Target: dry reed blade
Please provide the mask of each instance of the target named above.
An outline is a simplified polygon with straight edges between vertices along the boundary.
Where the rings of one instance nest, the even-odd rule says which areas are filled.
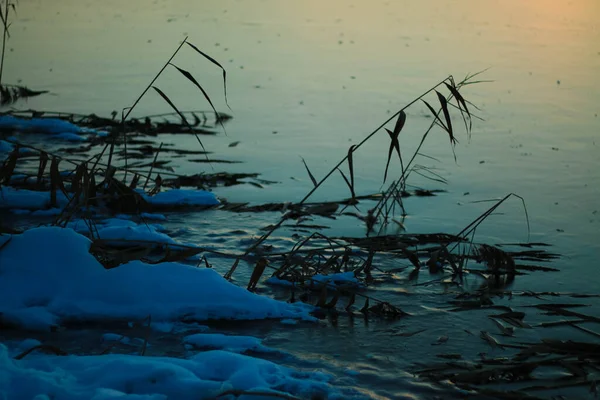
[[[421,263],[416,253],[405,248],[401,250],[403,251],[402,252],[407,259],[414,265],[416,269],[420,269],[421,267]]]
[[[254,291],[268,264],[268,263],[267,259],[263,257],[259,259],[251,275],[249,283],[247,287],[247,290],[252,291]]]
[[[232,275],[235,271],[240,261],[240,258],[236,258],[235,262],[234,263],[230,269],[224,276],[225,279],[230,280],[231,280]]]
[[[448,103],[446,97],[436,90],[437,95],[444,115],[446,123],[445,122],[445,127],[450,137],[451,144],[454,145],[457,143],[457,139],[454,136],[450,115],[448,108]]]
[[[51,345],[42,344],[35,346],[21,353],[14,357],[15,360],[21,360],[29,354],[36,350],[41,350],[52,353],[59,356],[63,356],[67,355],[67,353],[59,348],[55,346]]]
[[[352,293],[348,302],[348,303],[345,308],[346,311],[349,311],[350,307],[355,303],[356,295],[353,291]]]
[[[134,176],[129,186],[131,189],[135,189],[136,188],[140,178],[140,175],[136,173],[134,173]]]
[[[350,202],[348,205],[354,205],[356,209],[356,205],[358,202],[356,199],[356,197],[354,189],[353,184],[339,168],[337,168],[348,187],[351,193],[351,197]],[[347,206],[340,211],[341,214],[344,210],[345,210]]]
[[[329,309],[333,309],[336,305],[339,300],[340,296],[340,294],[339,290],[336,290],[333,297],[325,306],[325,308]]]
[[[347,156],[349,169],[351,188],[351,190],[353,194],[353,200],[354,198],[354,178],[353,157],[353,153],[356,148],[356,145],[353,145],[349,148]]]
[[[465,100],[458,90],[456,89],[453,78],[450,84],[444,82],[447,88],[451,93],[456,100],[459,108],[461,112],[461,114],[466,114],[467,118],[463,118],[467,132],[470,132],[472,128],[472,117]],[[467,120],[468,119],[469,124],[467,128]]]
[[[178,109],[165,93],[163,92],[158,88],[154,86],[151,87],[175,110],[175,111],[180,117],[182,120],[187,126],[190,131],[193,132],[193,128],[190,126],[182,112]],[[203,144],[199,138],[198,135],[194,135],[200,144],[204,152],[205,151],[206,153],[206,150]],[[208,154],[206,154],[206,157],[208,161]]]
[[[87,196],[86,200],[87,204],[91,204],[95,205],[96,204],[96,200],[95,199],[97,195],[97,191],[95,178],[95,174],[91,173],[90,175],[89,173],[89,180],[88,185]]]
[[[311,172],[305,160],[301,157],[303,163],[312,182],[315,187],[317,186],[317,182],[314,176]]]
[[[521,200],[523,205],[527,224],[528,232],[528,240],[529,242],[530,230],[530,225],[528,213],[524,198],[514,193],[510,193],[498,201],[491,207],[479,216],[459,232],[456,236],[463,237],[467,236],[475,229],[501,205],[508,199],[514,196]],[[450,251],[452,251],[458,244],[457,242]]]
[[[54,157],[51,164],[50,171],[50,207],[57,207],[57,193],[58,181],[60,177],[58,171],[58,163],[56,157]]]
[[[227,98],[226,74],[226,71],[224,67],[218,62],[213,58],[200,50],[194,45],[188,42],[186,42],[190,47],[207,59],[217,66],[222,70],[223,76],[224,92],[225,102],[228,108],[231,110],[231,108],[228,103]]]
[[[17,161],[19,154],[19,145],[17,144],[4,163],[0,172],[0,183],[4,182],[4,184],[8,185],[16,167]]]
[[[48,159],[48,154],[45,152],[41,152],[39,158],[39,163],[37,176],[36,185],[38,188],[42,186],[42,181],[44,172],[47,165]]]
[[[363,308],[360,309],[360,312],[364,314],[368,313],[369,309],[369,298],[367,297],[365,302]]]
[[[126,109],[128,111],[122,117],[121,122],[121,126],[124,127],[124,123],[139,103],[143,97],[153,85],[155,81],[159,78],[162,73],[172,61],[179,51],[187,41],[187,35],[168,60],[154,77],[151,81],[137,98],[134,102],[132,106],[123,108],[123,113]],[[94,170],[101,157],[104,153],[108,147],[110,147],[108,160],[107,164],[110,168],[111,165],[115,146],[116,134],[110,143],[106,144],[97,160],[92,169]],[[202,146],[202,144],[199,139],[198,140]]]
[[[218,117],[219,115],[210,98],[206,91],[204,89],[192,75],[192,74],[185,70],[171,63],[172,66],[174,67],[191,82],[200,90],[206,99],[213,110],[217,119],[217,121],[221,126],[224,132],[226,132],[224,125],[221,119]],[[189,125],[187,120],[184,121]],[[180,113],[181,116],[184,115]]]
[[[162,148],[163,144],[163,142],[161,142],[156,152],[148,174],[149,177],[151,177],[154,166],[156,164],[157,158]],[[144,184],[143,189],[145,192],[148,181],[147,179]]]
[[[327,285],[324,285],[320,293],[319,298],[315,306],[321,308],[325,308],[327,303]]]
[[[51,164],[50,169],[51,180],[54,180],[57,188],[61,190],[61,192],[66,196],[64,197],[68,198],[68,193],[64,185],[62,177],[59,170],[60,159],[56,158],[58,157],[53,157]]]
[[[390,137],[391,141],[388,153],[388,157],[384,174],[384,184],[386,180],[393,151],[396,150],[400,160],[402,170],[404,170],[403,163],[400,150],[399,142],[398,138],[401,131],[405,124],[406,118],[406,114],[402,109],[398,116],[393,132],[387,129],[385,129]]]

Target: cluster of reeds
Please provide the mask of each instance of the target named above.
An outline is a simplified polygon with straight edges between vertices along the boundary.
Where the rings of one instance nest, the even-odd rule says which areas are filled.
[[[242,254],[237,257],[226,277],[231,278],[240,261],[257,252],[271,261],[270,266],[275,270],[273,276],[290,282],[297,286],[313,288],[312,279],[315,275],[352,270],[358,278],[360,274],[368,284],[372,279],[372,271],[378,255],[406,259],[412,267],[407,280],[415,281],[422,267],[426,267],[430,274],[442,277],[433,280],[461,284],[465,273],[476,274],[484,279],[484,287],[496,290],[507,287],[519,272],[511,255],[496,246],[474,244],[474,234],[478,226],[509,198],[518,196],[510,193],[455,235],[417,235],[401,234],[389,236],[381,236],[383,227],[391,221],[399,222],[394,217],[398,211],[405,215],[403,199],[407,194],[407,179],[412,174],[420,174],[436,181],[444,181],[440,176],[425,173],[428,169],[415,163],[416,158],[421,155],[422,146],[434,128],[438,127],[447,133],[452,152],[458,141],[456,130],[452,123],[451,114],[455,111],[462,120],[466,134],[470,137],[473,119],[478,117],[471,112],[477,107],[464,98],[460,91],[468,85],[480,82],[476,80],[477,74],[472,74],[457,83],[451,75],[422,94],[385,121],[365,137],[360,143],[350,146],[345,156],[321,179],[317,180],[306,162],[301,160],[314,187],[298,203],[282,205],[270,204],[265,206],[270,210],[279,210],[284,213],[277,223],[265,228],[266,232]],[[336,217],[340,215],[352,215],[365,221],[367,236],[359,239],[345,238],[338,240],[315,232],[301,239],[292,250],[278,255],[262,252],[270,236],[287,222],[295,221],[298,226],[316,216]],[[400,173],[384,191],[376,196],[357,196],[354,171],[354,154],[370,139],[384,129],[390,139],[383,179],[384,185],[388,178],[392,157],[397,156],[400,164]],[[431,124],[422,135],[416,150],[408,156],[403,154],[400,142],[400,134],[405,126],[407,117],[406,110],[417,103],[423,103],[433,116]],[[312,204],[307,201],[337,171],[349,188],[350,197],[342,201]],[[331,309],[343,295],[349,298],[347,308],[354,303],[357,291],[330,285],[323,288],[316,304],[321,307],[326,304]],[[265,271],[265,263],[257,263],[248,288],[255,288]],[[361,215],[358,205],[366,199],[377,203]],[[430,239],[429,247],[416,247],[413,241],[419,236],[418,241]],[[440,104],[437,112],[427,99],[432,93]],[[478,262],[484,269],[466,268],[469,260]],[[396,307],[391,306],[393,316],[405,315]],[[316,240],[327,242],[323,246],[308,246]],[[234,210],[241,211],[249,209],[242,204]],[[368,303],[360,310],[367,311],[369,296],[364,296]],[[393,130],[385,127],[390,122],[394,122]],[[351,247],[359,248],[362,254],[358,255]],[[346,211],[348,207],[354,207],[356,211]],[[326,301],[328,288],[331,299]],[[348,172],[342,171],[345,163]],[[258,210],[256,205],[250,210]],[[378,226],[377,234],[372,236]]]

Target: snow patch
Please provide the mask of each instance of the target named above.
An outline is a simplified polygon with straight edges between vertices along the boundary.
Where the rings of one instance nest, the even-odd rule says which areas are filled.
[[[146,264],[140,261],[133,261],[107,271],[89,252],[91,241],[69,228],[39,227],[11,237],[0,253],[0,318],[6,322],[35,329],[47,329],[65,319],[95,320],[102,319],[116,319],[141,320],[151,314],[153,322],[170,322],[179,320],[196,321],[216,319],[236,319],[247,320],[271,318],[297,318],[316,321],[309,313],[314,309],[311,305],[299,303],[290,304],[252,293],[229,282],[212,269],[197,268],[177,263]]]
[[[262,341],[257,338],[249,336],[232,336],[216,333],[212,334],[204,333],[200,333],[185,337],[183,343],[191,345],[196,348],[209,349],[216,349],[239,353],[243,353],[249,351],[271,352],[274,351],[262,345]]]
[[[95,356],[51,356],[31,355],[22,360],[12,360],[6,347],[0,343],[0,398],[11,399],[51,399],[69,400],[92,399],[162,400],[171,399],[214,399],[227,390],[264,391],[292,395],[302,398],[342,398],[328,382],[330,376],[317,372],[302,372],[278,365],[269,361],[218,350],[202,352],[187,360],[164,357],[154,357],[114,354]]]
[[[37,210],[35,209],[46,209],[50,207],[51,193],[44,191],[34,191],[23,189],[17,189],[7,186],[0,186],[0,208]],[[57,205],[64,206],[69,202],[61,191],[57,191],[56,195],[57,199]]]
[[[0,129],[8,130],[9,129],[33,133],[50,133],[54,134],[65,133],[78,133],[82,132],[82,129],[76,125],[64,120],[53,118],[36,118],[28,119],[20,118],[9,115],[0,116]]]

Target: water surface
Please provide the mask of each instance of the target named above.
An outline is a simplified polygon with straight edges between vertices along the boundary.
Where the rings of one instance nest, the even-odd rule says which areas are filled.
[[[434,130],[423,151],[441,162],[421,158],[418,162],[435,167],[450,181],[446,186],[414,176],[410,184],[430,188],[445,188],[448,192],[435,198],[408,198],[406,227],[409,232],[443,231],[457,232],[490,205],[473,201],[499,198],[513,191],[526,199],[531,227],[530,241],[551,243],[564,257],[553,264],[562,272],[518,278],[514,289],[599,292],[595,276],[600,243],[600,136],[600,2],[593,0],[553,1],[436,1],[308,1],[286,2],[273,0],[201,1],[158,1],[20,0],[5,65],[5,80],[52,91],[53,95],[31,99],[26,107],[105,115],[131,104],[184,37],[220,61],[228,70],[229,103],[234,117],[224,134],[203,139],[206,146],[220,157],[245,161],[218,169],[262,173],[262,178],[279,182],[261,189],[249,185],[216,190],[216,194],[237,202],[299,201],[312,185],[299,158],[303,156],[315,175],[321,177],[354,145],[401,107],[451,73],[458,81],[468,73],[489,68],[480,78],[494,81],[471,86],[463,94],[480,108],[483,121],[475,121],[471,140],[460,132],[455,164],[446,133]],[[420,384],[401,372],[414,360],[433,355],[430,345],[440,334],[452,337],[444,351],[461,351],[473,340],[461,330],[481,328],[478,316],[440,312],[435,295],[422,294],[395,302],[417,314],[413,320],[394,324],[347,320],[322,324],[321,329],[300,326],[261,333],[321,368],[363,368],[357,385],[387,396],[400,396]],[[185,232],[186,241],[203,244],[223,231],[225,249],[238,250],[262,227],[277,220],[278,214],[238,215],[210,212],[173,218],[172,224]],[[389,140],[383,131],[356,154],[358,195],[380,191]],[[478,230],[478,239],[502,243],[528,240],[522,204],[514,200]],[[193,72],[211,95],[219,110],[229,112],[223,100],[220,71],[185,48],[174,63]],[[175,70],[168,70],[157,84],[184,109],[209,109],[201,97]],[[410,154],[430,122],[422,105],[408,109],[408,119],[400,141],[404,153]],[[334,200],[347,196],[345,183],[337,177],[315,195],[315,200]],[[157,96],[151,94],[140,103],[137,115],[169,111]],[[365,228],[358,221],[335,225],[327,234],[362,235]],[[397,328],[428,328],[426,336],[394,339],[388,332]],[[198,146],[193,138],[174,136],[160,139],[184,147]],[[199,173],[204,167],[182,161],[179,173]],[[236,228],[247,231],[246,237],[225,234]],[[558,337],[576,337],[570,330],[557,332]],[[379,376],[374,384],[363,377]],[[232,141],[242,142],[230,149]]]

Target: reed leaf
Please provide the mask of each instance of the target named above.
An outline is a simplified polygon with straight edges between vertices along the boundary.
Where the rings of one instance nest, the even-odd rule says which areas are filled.
[[[353,153],[355,149],[357,146],[355,145],[351,145],[348,151],[347,159],[348,157],[348,163],[350,176],[350,180],[352,192],[353,193],[354,193],[354,179],[353,158]],[[354,194],[353,194],[353,198],[354,198]]]
[[[400,111],[399,115],[394,128],[394,131],[390,131],[389,129],[385,129],[390,137],[391,141],[388,153],[388,157],[384,174],[384,184],[386,180],[393,151],[396,150],[401,163],[402,170],[404,169],[401,155],[400,150],[399,142],[398,138],[401,131],[404,126],[406,119],[406,115],[404,111]]]
[[[4,163],[0,172],[0,183],[3,182],[8,185],[15,169],[17,161],[19,154],[19,146],[17,143],[7,159]]]
[[[234,263],[230,269],[224,276],[225,279],[230,280],[232,275],[235,271],[240,261],[240,258],[236,258],[235,262]]]
[[[339,171],[350,190],[351,192],[351,200],[352,204],[356,204],[357,202],[354,190],[353,184],[339,168],[337,170]]]
[[[407,249],[402,249],[402,251],[404,255],[415,267],[415,268],[419,269],[421,268],[421,264],[419,259],[416,253]]]
[[[315,187],[318,185],[316,180],[314,176],[311,172],[304,158],[301,158],[304,165],[312,182]]]
[[[225,102],[228,108],[231,110],[231,108],[228,104],[227,97],[226,74],[226,71],[222,65],[213,58],[200,50],[194,45],[189,42],[185,42],[193,49],[207,59],[217,66],[222,70],[223,76],[224,92]]]
[[[87,199],[90,203],[95,205],[96,204],[96,200],[95,199],[97,195],[95,176],[95,174],[91,173],[89,175],[89,180],[87,194]]]
[[[442,109],[446,122],[445,126],[448,133],[449,134],[451,143],[454,145],[457,143],[457,139],[454,137],[452,124],[448,108],[448,104],[446,99],[445,96],[440,93],[441,92],[436,91],[439,101],[441,105]]]
[[[369,309],[369,298],[367,297],[364,305],[363,308],[360,309],[360,312],[364,314],[368,313]]]
[[[325,308],[327,303],[327,287],[328,286],[324,285],[320,293],[319,298],[315,306],[321,308]]]
[[[163,92],[158,88],[154,86],[151,87],[174,109],[174,110],[180,117],[192,132],[193,132],[193,128],[190,126],[182,112],[178,109],[165,93]],[[207,152],[203,144],[197,135],[195,135],[197,139],[203,150],[203,151]],[[207,159],[208,159],[208,155],[206,154]]]
[[[129,187],[132,189],[134,189],[136,188],[140,178],[140,175],[136,173],[135,173],[133,178],[131,182]]]
[[[42,184],[42,180],[48,160],[48,155],[45,151],[40,153],[38,170],[36,184],[39,188]]]
[[[355,303],[356,295],[353,291],[350,297],[349,301],[345,308],[346,311],[349,311],[350,307]]]
[[[221,119],[217,117],[220,116],[219,115],[211,100],[209,96],[202,86],[198,82],[188,71],[182,69],[171,63],[172,66],[176,68],[176,69],[196,86],[202,93],[210,105],[214,112],[218,122],[221,126],[224,132],[226,132],[224,125]],[[180,115],[184,115],[181,112]],[[186,121],[187,124],[187,120]]]
[[[468,117],[469,122],[469,126],[467,130],[470,131],[472,127],[472,118],[466,102],[462,95],[460,93],[456,88],[453,83],[451,84],[446,83],[448,82],[444,82],[445,85],[454,97],[456,98],[458,106],[460,110],[465,112]],[[465,122],[466,124],[466,120],[465,118]]]
[[[57,196],[56,192],[58,185],[57,181],[59,180],[58,166],[57,157],[53,157],[50,169],[50,204],[53,208],[57,206]]]
[[[325,308],[332,309],[334,308],[339,300],[340,296],[340,293],[337,289],[333,297],[325,306]]]
[[[51,181],[54,181],[54,184],[56,188],[60,189],[63,194],[68,198],[68,194],[65,187],[61,176],[59,170],[60,159],[56,158],[58,157],[53,157],[51,164],[50,171],[51,177]]]
[[[258,283],[263,274],[268,263],[267,259],[263,258],[260,258],[257,263],[252,273],[249,283],[247,287],[247,290],[251,291],[255,290]]]

